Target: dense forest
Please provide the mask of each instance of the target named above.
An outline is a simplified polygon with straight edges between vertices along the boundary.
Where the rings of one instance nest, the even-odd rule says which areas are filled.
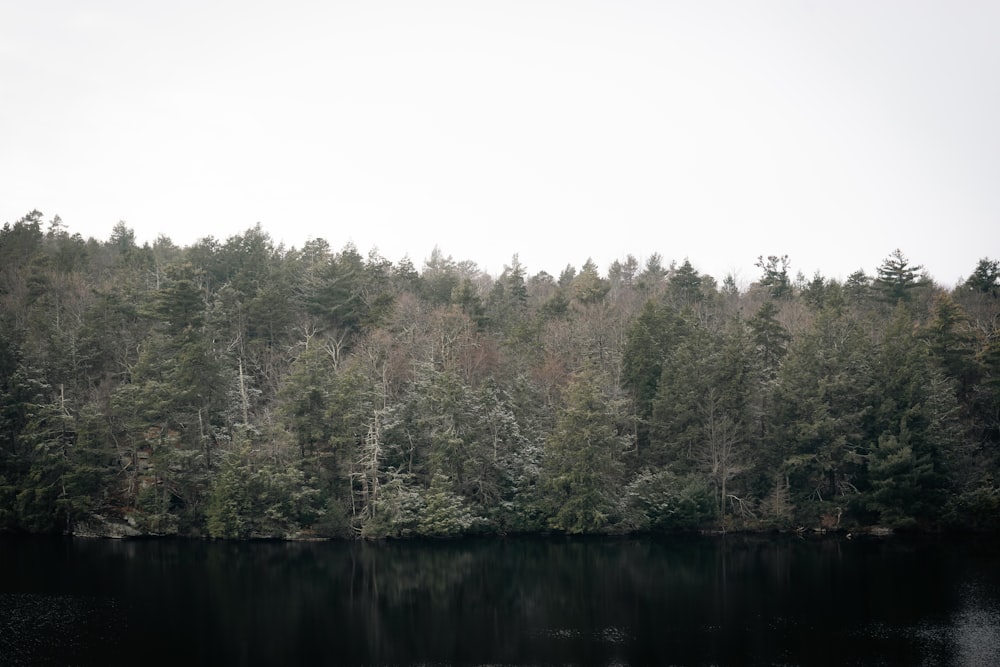
[[[84,238],[36,211],[0,229],[0,530],[36,532],[132,532],[223,537],[381,537],[554,531],[572,533],[711,529],[738,530],[863,528],[996,530],[1000,525],[1000,265],[983,258],[963,283],[945,290],[896,249],[870,274],[860,269],[843,281],[795,273],[787,256],[759,257],[760,275],[747,287],[699,273],[689,261],[667,263],[656,253],[641,264],[631,255],[602,270],[589,260],[556,276],[530,272],[514,256],[498,277],[436,251],[419,266],[315,239],[296,249],[278,245],[258,226],[223,241],[208,237],[182,248],[165,237],[139,246],[131,229],[119,222],[106,241]]]

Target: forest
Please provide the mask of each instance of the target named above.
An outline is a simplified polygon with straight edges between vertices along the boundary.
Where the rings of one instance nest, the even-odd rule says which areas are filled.
[[[1000,262],[984,257],[953,289],[938,285],[900,250],[889,250],[882,264],[840,280],[795,272],[787,255],[759,256],[759,274],[748,287],[700,273],[691,262],[628,256],[602,269],[589,260],[554,275],[530,272],[515,256],[498,276],[436,250],[419,266],[315,239],[296,249],[276,244],[259,225],[223,241],[210,237],[180,248],[165,236],[140,246],[126,223],[115,224],[107,240],[85,239],[36,210],[0,229],[0,532],[177,535],[222,538],[376,538],[526,533],[617,533],[690,530],[845,530],[996,531],[1000,523]]]

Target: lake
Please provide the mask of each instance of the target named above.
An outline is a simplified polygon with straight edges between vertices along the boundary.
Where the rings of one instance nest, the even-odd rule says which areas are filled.
[[[171,539],[105,540],[6,537],[0,540],[0,664],[435,665],[998,665],[1000,656],[1000,547],[991,540],[761,536],[651,537],[575,539],[551,537],[399,542],[238,543]]]

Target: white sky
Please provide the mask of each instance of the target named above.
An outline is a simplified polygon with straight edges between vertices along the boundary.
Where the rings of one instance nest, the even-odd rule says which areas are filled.
[[[259,223],[277,241],[296,246],[320,236],[338,250],[348,241],[395,261],[408,254],[419,267],[434,247],[495,274],[517,253],[529,272],[554,273],[592,257],[601,269],[630,253],[643,260],[655,251],[721,279],[731,271],[744,283],[758,277],[757,255],[789,254],[792,270],[843,278],[859,267],[870,273],[896,247],[948,286],[971,272],[981,256],[1000,257],[1000,1],[802,1],[373,0],[308,2],[0,0],[0,223],[15,221],[34,208],[62,218],[72,232],[104,239],[122,219],[146,242],[163,233],[182,246],[208,235],[223,239]]]

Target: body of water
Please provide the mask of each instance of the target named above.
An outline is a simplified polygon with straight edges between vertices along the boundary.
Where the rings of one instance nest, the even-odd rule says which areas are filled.
[[[598,539],[522,538],[374,543],[249,543],[178,540],[106,540],[9,538],[0,539],[0,664],[438,665],[1000,665],[1000,551],[995,543],[981,540],[878,538],[858,539],[730,536]]]

